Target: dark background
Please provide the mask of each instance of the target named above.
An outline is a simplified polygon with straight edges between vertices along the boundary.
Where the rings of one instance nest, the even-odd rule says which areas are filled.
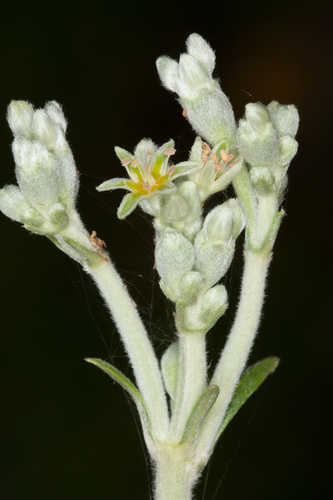
[[[79,210],[90,231],[94,228],[105,241],[142,314],[160,354],[173,336],[172,307],[161,296],[153,266],[152,231],[149,218],[138,210],[124,222],[119,222],[114,213],[123,193],[97,194],[94,187],[105,179],[123,174],[113,151],[114,144],[132,150],[141,137],[151,137],[158,145],[172,136],[176,140],[178,159],[185,159],[194,136],[173,96],[160,87],[153,61],[164,52],[175,57],[184,49],[185,37],[193,31],[204,35],[217,52],[217,73],[239,119],[248,101],[295,103],[300,111],[299,152],[290,169],[289,189],[284,206],[287,214],[277,242],[269,280],[264,315],[251,361],[273,354],[282,359],[278,370],[246,405],[224,434],[197,496],[198,500],[239,499],[328,499],[330,417],[328,411],[331,394],[332,336],[332,279],[330,275],[332,255],[332,108],[332,33],[330,12],[326,3],[254,2],[184,3],[128,2],[35,3],[27,9],[18,4],[3,6],[0,30],[0,139],[1,185],[15,181],[10,147],[11,135],[5,120],[6,108],[11,99],[26,99],[41,107],[50,98],[61,102],[69,121],[69,137],[81,176]],[[1,215],[1,428],[1,495],[2,499],[69,500],[150,499],[151,481],[146,455],[139,440],[134,411],[121,390],[82,359],[86,356],[99,356],[110,360],[131,376],[120,340],[92,283],[79,267],[56,249],[44,238],[32,235]],[[231,322],[238,294],[241,265],[241,247],[225,282],[234,304],[209,337],[209,356],[215,361]]]

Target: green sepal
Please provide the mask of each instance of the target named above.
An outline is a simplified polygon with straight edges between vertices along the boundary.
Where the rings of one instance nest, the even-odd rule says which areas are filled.
[[[112,178],[102,183],[96,187],[97,191],[106,191],[118,189],[125,189],[130,190],[130,189],[127,184],[128,183],[128,179],[120,178]]]
[[[85,361],[98,367],[108,375],[124,389],[130,395],[134,402],[137,408],[144,430],[148,431],[151,436],[151,424],[148,412],[141,394],[135,385],[119,370],[115,367],[109,363],[103,360],[96,358],[86,358]]]
[[[125,195],[121,202],[121,203],[117,211],[117,215],[119,219],[123,219],[127,217],[136,207],[139,201],[143,196],[140,194],[134,193],[130,193],[126,195]]]
[[[120,147],[116,146],[115,147],[114,149],[117,156],[121,162],[127,161],[129,162],[133,161],[134,157],[133,155],[126,150]]]
[[[207,415],[214,404],[218,396],[220,391],[218,385],[212,385],[207,387],[198,400],[193,409],[187,421],[183,435],[181,439],[181,443],[190,445],[195,442],[198,435]]]
[[[188,175],[197,170],[200,168],[200,164],[197,162],[189,161],[185,161],[177,164],[173,166],[174,171],[173,169],[172,178],[173,180],[181,176]]]
[[[258,362],[246,369],[240,379],[224,418],[221,426],[218,432],[217,440],[232,419],[238,412],[240,409],[250,397],[260,386],[270,374],[274,372],[279,363],[279,358],[272,356]]]

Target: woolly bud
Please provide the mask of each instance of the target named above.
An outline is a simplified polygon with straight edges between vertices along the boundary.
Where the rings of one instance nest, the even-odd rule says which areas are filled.
[[[7,116],[8,123],[14,135],[24,136],[29,138],[31,134],[31,125],[34,111],[32,106],[29,102],[23,101],[13,101],[8,105]]]
[[[155,259],[157,271],[162,279],[161,287],[164,291],[166,289],[170,291],[166,293],[172,300],[176,300],[179,296],[179,288],[183,275],[192,269],[194,262],[194,249],[190,241],[181,234],[175,231],[168,229],[163,233],[156,246],[155,251]]]
[[[12,147],[14,158],[16,165],[16,174],[19,185],[24,196],[36,209],[47,212],[49,207],[58,201],[59,191],[59,178],[57,170],[57,162],[55,157],[49,152],[45,146],[38,142],[33,141],[29,141],[23,138],[16,138],[13,143]]]
[[[297,132],[299,124],[299,116],[297,108],[293,105],[281,105],[276,101],[272,101],[267,107],[274,125],[278,131],[281,136],[288,135],[294,138]]]
[[[198,332],[205,333],[211,329],[217,321],[224,313],[228,305],[226,288],[222,285],[217,285],[203,294],[199,296],[197,301],[192,305],[185,307],[177,306],[176,321],[178,329],[183,333],[193,333]]]
[[[240,120],[237,134],[240,153],[249,164],[254,167],[270,167],[278,165],[280,157],[280,150],[278,133],[271,121],[270,116],[264,105],[260,103],[251,103],[246,105],[245,119]]]

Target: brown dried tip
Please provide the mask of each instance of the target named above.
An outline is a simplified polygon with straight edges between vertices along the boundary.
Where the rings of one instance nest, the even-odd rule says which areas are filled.
[[[182,111],[182,116],[185,118],[187,118],[187,115],[185,107]]]
[[[202,143],[202,153],[201,157],[203,162],[207,162],[209,158],[210,152],[211,154],[211,149],[209,145],[207,143],[203,142]]]
[[[108,259],[104,253],[102,249],[106,247],[106,243],[101,239],[97,237],[97,235],[96,231],[92,231],[91,235],[90,236],[90,240],[91,244],[97,249],[98,256],[99,255],[103,260],[108,261]]]

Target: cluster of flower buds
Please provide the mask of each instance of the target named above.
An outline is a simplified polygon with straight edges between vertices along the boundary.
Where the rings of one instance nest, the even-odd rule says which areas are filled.
[[[241,155],[249,165],[251,181],[259,195],[274,192],[281,200],[287,181],[287,170],[297,151],[298,144],[295,138],[299,123],[299,116],[296,107],[292,105],[281,105],[274,100],[267,106],[260,103],[253,103],[247,104],[244,119],[240,120],[237,135],[239,150]]]
[[[16,166],[16,177],[19,185],[8,185],[0,190],[0,208],[3,213],[12,219],[22,223],[27,229],[40,234],[53,235],[59,233],[68,225],[71,212],[74,210],[78,186],[78,175],[70,148],[65,138],[66,126],[66,121],[60,105],[54,101],[47,103],[43,109],[34,109],[30,103],[23,101],[12,101],[8,108],[8,123],[14,135],[12,149]]]
[[[184,110],[184,116],[186,116],[196,132],[210,143],[215,144],[222,140],[229,146],[233,145],[236,127],[233,109],[227,97],[223,92],[218,82],[212,76],[215,65],[215,54],[209,44],[199,35],[195,33],[189,36],[186,41],[187,53],[181,54],[178,62],[166,56],[159,57],[156,62],[159,75],[164,87],[178,94],[180,103]]]
[[[161,278],[160,285],[163,291],[168,298],[176,303],[176,322],[180,332],[207,332],[225,311],[227,306],[227,293],[223,285],[216,285],[227,271],[233,258],[236,239],[244,227],[244,219],[238,203],[235,199],[231,199],[211,211],[206,217],[201,229],[197,233],[193,243],[181,233],[170,228],[165,230],[158,240],[155,251],[156,268]]]

